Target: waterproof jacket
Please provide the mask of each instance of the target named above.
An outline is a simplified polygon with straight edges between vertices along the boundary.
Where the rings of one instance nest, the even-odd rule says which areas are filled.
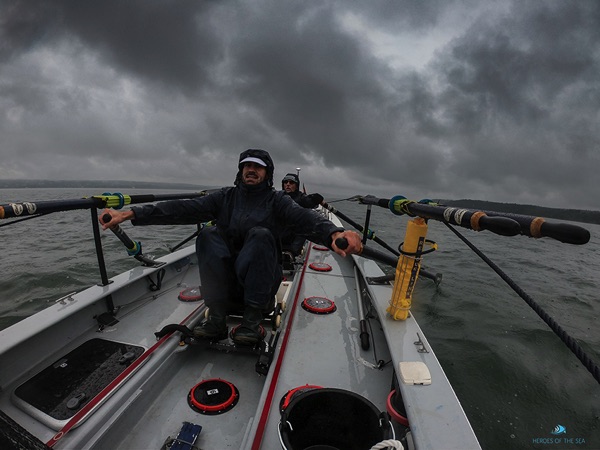
[[[297,203],[301,206],[305,208],[314,208],[320,204],[322,197],[320,197],[320,200],[310,195],[308,195],[298,190],[289,193],[285,193],[289,196]]]
[[[175,200],[162,202],[152,205],[132,207],[135,217],[131,222],[136,225],[194,224],[215,220],[220,234],[234,253],[239,252],[244,243],[245,236],[252,227],[261,226],[270,230],[279,244],[282,231],[291,228],[297,233],[304,235],[331,248],[331,233],[343,230],[312,209],[303,208],[294,202],[290,196],[281,191],[275,191],[264,182],[254,186],[239,184],[234,187],[227,187],[207,196],[186,200]]]

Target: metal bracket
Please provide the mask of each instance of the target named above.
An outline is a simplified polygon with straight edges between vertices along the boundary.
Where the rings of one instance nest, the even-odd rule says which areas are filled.
[[[429,353],[429,352],[425,346],[424,342],[422,341],[421,337],[418,332],[417,335],[418,340],[414,342],[415,347],[416,346],[420,346],[421,347],[416,350],[420,353]]]

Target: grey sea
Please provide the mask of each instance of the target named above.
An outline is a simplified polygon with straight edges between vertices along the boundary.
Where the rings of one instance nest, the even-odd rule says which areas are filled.
[[[424,267],[430,272],[443,274],[443,281],[437,288],[431,280],[421,277],[417,283],[412,310],[446,372],[484,449],[600,449],[600,385],[579,360],[532,309],[481,259],[440,222],[430,221],[428,238],[437,242],[438,250],[424,257]],[[600,364],[600,332],[597,327],[600,314],[600,224],[577,224],[591,230],[591,242],[582,246],[567,245],[547,238],[536,240],[522,236],[504,237],[489,233],[458,229],[463,235],[498,266],[564,330],[596,365]],[[100,281],[94,245],[89,210],[56,213],[1,228],[0,328],[5,328],[42,309],[60,297]],[[123,228],[133,239],[141,241],[145,254],[160,256],[194,232],[195,226],[134,227],[125,223]],[[0,189],[0,203],[79,198],[102,193],[83,189]],[[371,227],[381,239],[396,248],[403,239],[407,216],[398,217],[376,206],[372,212]],[[102,233],[105,261],[111,277],[138,264],[111,233]],[[343,200],[332,205],[357,222],[362,223],[366,207]],[[184,192],[161,190],[127,190],[126,194]],[[385,251],[375,243],[369,243],[375,248]],[[327,202],[336,199],[326,195]]]

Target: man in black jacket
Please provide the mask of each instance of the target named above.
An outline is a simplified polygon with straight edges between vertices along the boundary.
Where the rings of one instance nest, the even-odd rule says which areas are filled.
[[[315,193],[308,195],[300,191],[300,184],[298,175],[293,173],[288,173],[282,180],[282,190],[294,200],[298,204],[306,208],[314,208],[320,204],[323,200],[323,196],[317,193]]]
[[[133,207],[128,211],[105,210],[99,215],[103,230],[112,227],[126,220],[131,220],[134,225],[191,224],[216,220],[216,226],[206,228],[200,233],[196,243],[203,294],[206,304],[209,308],[209,318],[203,325],[195,328],[194,333],[198,338],[221,339],[227,336],[226,319],[228,304],[239,295],[243,296],[244,310],[242,322],[233,336],[235,343],[253,345],[260,340],[259,326],[264,312],[273,306],[274,298],[281,280],[279,232],[287,227],[291,227],[298,233],[309,235],[326,245],[342,256],[358,252],[360,248],[360,237],[357,233],[340,228],[311,209],[301,207],[282,191],[277,192],[273,188],[274,165],[267,151],[256,149],[250,149],[241,153],[234,187],[227,187],[209,195],[188,200],[172,200],[150,205]],[[335,239],[345,237],[349,244],[344,251],[335,246]],[[105,223],[102,218],[107,212],[112,219]]]
[[[300,191],[299,175],[292,173],[287,173],[282,180],[282,190],[301,206],[307,208],[315,208],[323,201],[323,197],[319,194],[315,193],[308,195]],[[300,254],[307,236],[296,234],[291,227],[281,231],[281,241],[283,251],[290,254],[290,258],[293,260],[295,256]]]

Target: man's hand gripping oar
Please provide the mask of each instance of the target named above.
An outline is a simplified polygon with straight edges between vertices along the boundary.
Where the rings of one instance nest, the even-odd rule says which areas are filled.
[[[109,229],[118,237],[125,246],[129,255],[134,257],[145,265],[151,267],[159,267],[165,264],[163,263],[157,262],[143,255],[142,252],[141,243],[131,240],[121,228],[119,224],[127,220],[131,220],[135,218],[133,211],[117,211],[110,209],[104,209],[99,217],[99,222],[104,230]]]
[[[342,232],[336,232],[331,235],[332,243],[332,249],[338,254],[344,257],[350,254],[361,254],[363,247],[360,235],[352,230],[346,230]],[[338,239],[344,239],[347,245],[342,248],[337,245]]]

